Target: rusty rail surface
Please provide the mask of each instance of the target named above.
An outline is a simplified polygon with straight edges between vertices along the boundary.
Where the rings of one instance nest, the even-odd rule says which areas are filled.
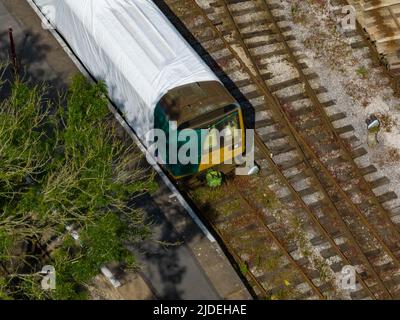
[[[256,145],[259,156],[258,160],[264,170],[273,173],[291,196],[287,199],[291,206],[304,214],[305,223],[333,251],[330,257],[337,256],[340,261],[339,266],[350,265],[357,266],[358,291],[352,295],[357,298],[387,299],[398,297],[400,279],[396,278],[400,271],[399,252],[400,237],[398,228],[391,219],[389,214],[373,192],[370,183],[363,177],[374,170],[369,167],[360,169],[354,161],[355,156],[362,154],[362,150],[350,150],[338,132],[344,132],[333,127],[332,121],[343,118],[342,113],[328,117],[324,108],[334,105],[333,101],[320,102],[319,95],[323,88],[313,88],[310,80],[317,78],[316,74],[307,74],[303,71],[308,67],[298,61],[298,51],[290,46],[291,36],[284,33],[273,13],[274,6],[266,0],[249,1],[231,0],[219,0],[209,1],[210,7],[202,8],[193,0],[168,1],[166,3],[174,14],[170,19],[183,25],[193,38],[188,39],[194,47],[200,50],[204,59],[223,81],[234,96],[247,109],[255,110],[257,121],[247,120],[247,126],[256,128]],[[256,50],[266,44],[277,46],[273,52],[264,55],[284,55],[297,71],[297,76],[278,84],[268,84],[272,77],[262,62],[263,54]],[[301,265],[292,257],[293,253],[265,222],[260,214],[242,194],[248,210],[258,214],[258,219],[268,235],[281,243],[280,249],[291,257],[290,261],[301,273],[305,281],[319,298],[326,297],[321,279],[312,275],[310,264]],[[276,92],[298,85],[304,89],[296,95],[277,97]],[[250,21],[262,29],[253,32],[246,30],[250,25],[240,20],[243,15],[254,15]],[[307,102],[307,107],[297,109],[292,105],[301,100]],[[333,152],[336,156],[324,157],[326,152]],[[313,195],[319,200],[311,202],[307,199]],[[298,191],[300,182],[307,187]],[[353,200],[357,195],[362,201]],[[267,34],[275,37],[262,38]],[[338,239],[345,239],[341,245]],[[264,115],[259,120],[257,114]]]

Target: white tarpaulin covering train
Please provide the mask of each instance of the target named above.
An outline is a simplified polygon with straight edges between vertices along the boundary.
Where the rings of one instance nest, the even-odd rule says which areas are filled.
[[[142,141],[146,144],[145,136],[152,128],[160,128],[168,132],[168,121],[177,121],[178,129],[191,128],[214,128],[221,129],[228,127],[244,130],[241,109],[209,68],[151,0],[33,0],[52,25],[68,44],[74,53],[93,76],[98,80],[104,81],[108,89],[109,96]],[[173,176],[178,178],[199,172],[212,167],[203,160],[215,151],[212,137],[203,137],[198,165],[175,165],[166,167]],[[232,156],[245,152],[242,143]],[[229,148],[233,147],[221,145],[217,148]]]

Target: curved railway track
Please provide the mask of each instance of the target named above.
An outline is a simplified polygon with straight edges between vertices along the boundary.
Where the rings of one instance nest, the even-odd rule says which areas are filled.
[[[263,185],[276,193],[286,212],[294,212],[304,232],[289,241],[285,236],[293,233],[294,225],[286,225],[279,216],[270,216],[270,210],[251,197],[251,183],[245,184],[247,192],[237,192],[243,210],[224,217],[224,227],[229,220],[230,229],[220,227],[215,221],[211,221],[237,259],[242,259],[243,251],[235,242],[235,220],[240,219],[248,222],[244,229],[251,233],[263,235],[257,243],[265,248],[270,238],[287,263],[283,266],[292,265],[296,271],[294,283],[304,289],[295,297],[320,298],[344,297],[334,280],[344,265],[354,265],[357,271],[357,289],[350,294],[351,298],[391,299],[400,297],[400,237],[399,230],[382,204],[395,196],[391,192],[378,198],[372,190],[386,179],[375,180],[371,185],[363,176],[374,171],[374,167],[359,168],[354,160],[366,152],[362,149],[352,150],[350,146],[355,137],[344,140],[339,136],[349,131],[349,127],[335,128],[331,122],[345,118],[344,114],[327,115],[325,110],[336,102],[322,100],[325,89],[318,86],[317,76],[309,71],[307,65],[301,61],[301,55],[291,42],[293,38],[289,28],[281,27],[282,17],[277,15],[279,4],[272,1],[211,0],[202,2],[203,9],[194,0],[167,0],[167,4],[176,16],[195,39],[189,40],[193,46],[205,50],[204,59],[214,70],[249,114],[254,113],[254,117],[247,117],[247,126],[256,128],[256,155],[264,176]],[[248,271],[263,297],[279,290],[279,286],[271,288],[266,270],[258,270],[256,261],[250,259]],[[290,64],[293,72],[284,78],[275,75],[268,68],[268,59],[277,58]],[[318,268],[322,261],[331,261],[328,265]],[[233,184],[242,179],[234,178]],[[314,254],[305,255],[310,249]]]

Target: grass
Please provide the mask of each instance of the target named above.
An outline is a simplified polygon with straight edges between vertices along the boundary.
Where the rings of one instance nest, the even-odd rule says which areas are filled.
[[[239,265],[239,269],[242,274],[246,276],[250,271],[250,266],[255,274],[263,274],[270,275],[271,279],[266,283],[264,283],[266,290],[274,288],[281,288],[280,292],[277,298],[284,298],[293,297],[298,294],[292,285],[296,276],[296,270],[282,270],[283,259],[282,254],[275,246],[273,240],[263,243],[254,241],[260,237],[259,231],[263,235],[261,228],[253,231],[239,234],[237,231],[249,225],[249,220],[257,224],[258,218],[257,219],[249,212],[243,212],[243,214],[222,222],[215,220],[216,226],[229,244],[242,259],[242,261]],[[243,190],[245,196],[252,203],[260,203],[268,209],[275,211],[279,210],[281,205],[273,192],[266,187],[266,182],[264,178],[252,177],[243,178],[241,177],[235,177],[233,181],[229,181],[216,190],[203,187],[198,188],[191,193],[195,195],[194,199],[207,208],[206,214],[215,218],[218,217],[229,216],[230,213],[242,211],[245,205],[242,201],[240,196],[235,194],[236,190]],[[223,197],[230,200],[215,206],[215,200],[219,200]],[[249,197],[246,191],[251,187],[251,190],[256,190]],[[230,185],[235,183],[235,187]]]
[[[290,7],[290,13],[294,22],[300,24],[306,24],[307,20],[307,15],[301,8],[298,1],[293,1]]]
[[[221,187],[215,188],[210,188],[207,186],[202,186],[190,191],[190,193],[193,199],[202,203],[202,204],[210,202],[214,202],[222,199],[227,196],[226,195],[226,188],[223,184]]]
[[[239,267],[240,268],[240,272],[244,275],[245,275],[249,272],[248,265],[245,263],[241,263]]]
[[[357,70],[356,68],[356,72],[360,77],[365,78],[366,78],[366,77],[368,74],[368,70],[363,66],[359,67]]]

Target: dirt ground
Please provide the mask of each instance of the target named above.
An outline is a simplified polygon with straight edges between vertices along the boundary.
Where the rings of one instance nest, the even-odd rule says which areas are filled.
[[[93,300],[152,300],[156,298],[150,288],[144,280],[139,274],[135,273],[127,273],[122,281],[122,286],[118,288],[114,288],[107,278],[101,274],[97,275],[93,280],[89,288],[90,293]]]

